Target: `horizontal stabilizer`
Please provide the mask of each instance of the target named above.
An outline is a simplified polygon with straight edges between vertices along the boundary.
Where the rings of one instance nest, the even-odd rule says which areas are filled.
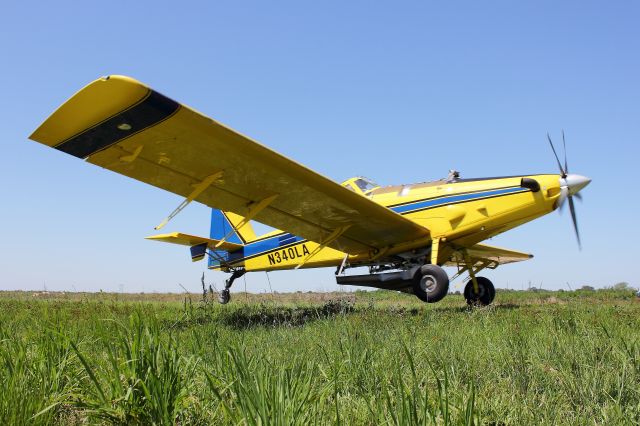
[[[243,245],[227,242],[223,242],[217,248],[216,245],[220,243],[220,240],[213,239],[202,237],[176,232],[172,233],[160,234],[146,237],[146,239],[163,242],[193,247],[199,245],[207,244],[207,247],[213,250],[224,250],[231,252],[241,249]]]

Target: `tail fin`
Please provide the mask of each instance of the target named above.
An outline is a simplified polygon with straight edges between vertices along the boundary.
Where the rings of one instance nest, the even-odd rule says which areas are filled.
[[[222,240],[243,246],[257,239],[257,237],[250,222],[238,227],[244,219],[244,217],[230,212],[226,212],[216,209],[212,209],[211,218],[210,238],[214,240]],[[233,251],[233,255],[229,250],[212,250],[208,263],[210,269],[216,269],[223,268],[226,261],[235,256],[243,257],[243,247]]]
[[[239,244],[246,244],[256,240],[258,238],[250,222],[245,224],[239,228],[238,227],[244,219],[242,216],[229,212],[224,212],[217,209],[212,209],[211,222],[210,238],[220,240],[226,237],[226,241]]]

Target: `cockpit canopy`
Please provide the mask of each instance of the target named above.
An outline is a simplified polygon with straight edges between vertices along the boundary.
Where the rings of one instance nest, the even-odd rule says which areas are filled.
[[[368,178],[359,176],[344,181],[341,185],[353,191],[364,195],[368,195],[371,191],[379,187],[379,185]]]

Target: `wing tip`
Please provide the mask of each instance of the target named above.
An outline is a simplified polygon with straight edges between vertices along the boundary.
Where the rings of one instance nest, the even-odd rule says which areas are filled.
[[[84,130],[91,127],[143,99],[151,90],[149,86],[129,76],[113,74],[100,77],[87,84],[66,100],[43,121],[28,137],[28,139],[53,147]]]
[[[178,237],[179,233],[177,232],[171,232],[173,233],[157,234],[156,234],[144,237],[145,239],[150,240],[159,240],[169,238],[174,238]]]

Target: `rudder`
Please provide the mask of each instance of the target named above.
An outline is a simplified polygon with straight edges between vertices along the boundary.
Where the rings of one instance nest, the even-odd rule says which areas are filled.
[[[224,239],[227,241],[238,244],[245,244],[245,241],[241,237],[235,228],[222,211],[217,209],[212,209],[211,217],[210,238],[220,240]]]
[[[216,209],[212,209],[210,238],[215,239],[222,239],[228,235],[227,241],[242,244],[246,244],[256,240],[258,238],[250,222],[238,227],[245,218],[232,212],[226,212]]]

